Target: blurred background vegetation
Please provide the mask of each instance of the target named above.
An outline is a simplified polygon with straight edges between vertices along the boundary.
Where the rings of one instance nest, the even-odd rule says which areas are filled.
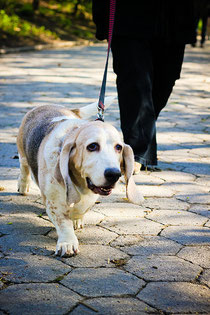
[[[91,0],[45,0],[0,0],[0,47],[13,47],[26,46],[38,44],[54,43],[60,41],[79,40],[83,39],[88,40],[94,40],[95,27],[92,21],[91,10]]]

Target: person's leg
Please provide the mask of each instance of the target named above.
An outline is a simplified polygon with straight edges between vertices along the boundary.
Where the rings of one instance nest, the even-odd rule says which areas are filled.
[[[207,27],[208,16],[207,12],[203,14],[202,19],[202,25],[201,40],[201,47],[203,47],[205,42],[206,33]]]
[[[199,20],[199,14],[197,14],[197,16],[195,18],[194,30],[195,34],[194,32],[195,36],[194,34],[195,40],[195,42],[191,44],[192,47],[196,47],[197,39],[197,32]]]
[[[165,107],[173,89],[176,80],[180,78],[180,75],[183,61],[185,45],[183,44],[176,45],[174,44],[168,44],[162,43],[161,46],[159,42],[159,47],[154,44],[154,50],[153,48],[154,56],[154,69],[153,92],[152,91],[153,98],[153,102],[155,110],[156,119],[157,119],[161,110]]]
[[[136,161],[145,165],[157,165],[156,142],[156,120],[152,97],[153,73],[153,65],[151,47],[149,42],[135,39],[119,38],[113,38],[112,46],[113,60],[113,65],[114,71],[117,75],[117,86],[119,102],[121,123],[121,127],[123,134],[125,143],[129,144],[133,149]]]

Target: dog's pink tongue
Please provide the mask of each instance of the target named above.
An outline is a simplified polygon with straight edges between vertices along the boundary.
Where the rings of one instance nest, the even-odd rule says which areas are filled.
[[[110,189],[105,189],[101,187],[96,187],[95,185],[94,190],[94,192],[101,195],[110,195],[112,191],[111,187]]]

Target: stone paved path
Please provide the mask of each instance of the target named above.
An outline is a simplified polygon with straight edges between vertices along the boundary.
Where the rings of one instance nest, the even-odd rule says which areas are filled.
[[[146,200],[141,207],[130,204],[125,200],[125,188],[122,181],[110,197],[101,198],[99,203],[87,214],[85,228],[76,232],[80,242],[80,254],[76,257],[59,259],[53,256],[56,243],[56,235],[53,226],[49,221],[41,202],[38,189],[34,185],[27,197],[19,196],[16,192],[18,169],[17,149],[15,144],[18,127],[24,114],[33,107],[43,104],[62,104],[73,108],[97,100],[106,54],[104,45],[26,53],[21,53],[2,56],[0,62],[1,103],[0,122],[0,259],[0,314],[96,314],[178,314],[210,314],[210,167],[210,132],[209,117],[210,73],[209,61],[210,44],[204,49],[187,47],[182,77],[177,84],[166,108],[162,113],[158,121],[159,165],[163,171],[154,173],[144,172],[134,177]],[[119,129],[119,115],[117,103],[106,112],[106,119]],[[107,95],[116,95],[115,77],[110,68]]]

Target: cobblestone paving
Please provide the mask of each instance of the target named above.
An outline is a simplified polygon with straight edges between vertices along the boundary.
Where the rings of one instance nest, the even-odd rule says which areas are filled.
[[[209,60],[210,44],[204,49],[187,47],[181,79],[177,83],[168,105],[162,113],[158,121],[158,153],[161,172],[142,172],[134,178],[146,199],[141,207],[128,203],[125,198],[125,184],[121,181],[110,197],[103,197],[86,216],[86,227],[76,232],[80,243],[80,254],[70,258],[59,258],[54,256],[56,241],[56,233],[46,214],[39,195],[39,191],[34,184],[29,195],[25,197],[18,195],[16,191],[19,168],[17,156],[16,137],[19,125],[24,114],[35,106],[46,104],[62,104],[71,108],[87,104],[97,99],[101,82],[106,53],[106,46],[101,45],[6,55],[1,57],[0,72],[1,105],[0,120],[0,294],[0,314],[96,314],[200,314],[210,314],[210,187],[210,142],[209,107],[210,85]],[[119,112],[117,102],[107,110],[105,119],[120,130]],[[116,95],[115,78],[110,66],[108,81],[107,95]]]

